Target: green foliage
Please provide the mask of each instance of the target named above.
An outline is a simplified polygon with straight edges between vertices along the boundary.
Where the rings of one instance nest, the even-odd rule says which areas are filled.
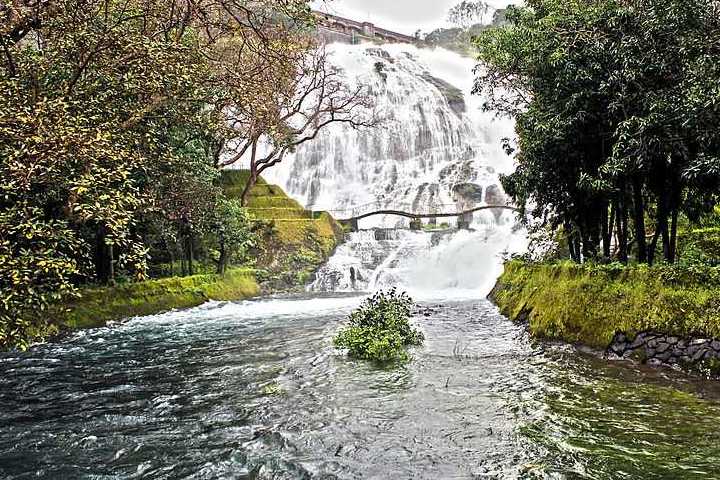
[[[603,349],[608,346],[617,332],[623,332],[632,337],[638,333],[650,330],[683,337],[720,338],[720,268],[714,267],[664,265],[651,267],[646,265],[628,266],[617,263],[606,265],[580,265],[570,262],[543,264],[528,264],[514,260],[508,263],[492,295],[502,312],[511,319],[528,321],[532,334],[538,337],[576,342]]]
[[[340,331],[334,339],[334,345],[339,348],[347,348],[350,355],[357,358],[382,362],[406,361],[410,359],[405,347],[420,345],[425,341],[423,334],[411,326],[409,321],[414,303],[405,293],[398,294],[394,288],[388,292],[379,292],[364,302],[361,307],[350,315],[349,325]]]
[[[212,243],[216,250],[218,273],[223,273],[229,264],[247,264],[249,260],[249,255],[252,248],[256,247],[259,238],[253,227],[252,221],[246,208],[242,207],[240,201],[233,199],[229,200],[224,199],[219,202],[214,211],[214,220],[210,237]]]
[[[224,197],[223,180],[217,167],[229,134],[226,116],[231,103],[238,112],[253,102],[268,86],[257,82],[257,74],[271,64],[283,66],[292,79],[297,53],[307,45],[303,28],[313,23],[307,0],[207,1],[200,9],[193,2],[71,0],[60,2],[5,2],[0,6],[0,212],[0,345],[24,345],[53,326],[48,324],[47,308],[72,298],[85,285],[141,280],[169,265],[182,264],[181,274],[193,274],[196,262],[207,264],[214,260],[222,273],[229,264],[246,263],[253,243],[247,212]],[[242,10],[244,15],[207,15],[211,12]],[[236,173],[224,176],[225,181],[237,183]],[[246,47],[234,49],[239,38]],[[243,95],[228,97],[231,90]]]
[[[720,228],[715,227],[711,228],[697,229],[681,233],[679,241],[680,260],[683,264],[699,264],[712,265],[716,266],[720,265]]]
[[[46,321],[48,308],[55,302],[77,293],[73,282],[83,269],[84,247],[74,232],[70,230],[64,221],[45,219],[43,213],[36,208],[16,204],[13,208],[0,212],[0,348],[13,345],[25,349],[33,338],[46,336]]]
[[[116,321],[130,317],[157,314],[167,310],[199,306],[209,300],[224,301],[235,301],[257,296],[260,292],[255,276],[255,271],[246,269],[230,269],[223,275],[210,274],[159,279],[100,288],[83,289],[79,297],[67,303],[67,307],[58,312],[58,307],[51,308],[52,315],[61,328],[90,328],[102,326],[111,321]]]
[[[282,395],[286,393],[282,388],[277,382],[273,382],[264,386],[261,393],[265,396],[278,396]]]
[[[720,26],[717,3],[711,0],[659,0],[601,1],[529,0],[524,7],[510,7],[506,13],[507,26],[482,32],[474,43],[486,68],[479,69],[475,92],[487,94],[486,108],[517,118],[518,144],[506,143],[507,152],[516,154],[518,171],[502,179],[506,191],[523,207],[532,207],[531,213],[540,221],[565,233],[572,258],[577,261],[613,257],[626,263],[633,254],[637,261],[652,263],[657,250],[671,263],[677,259],[677,233],[682,213],[694,222],[716,205],[720,171],[720,96],[716,87],[720,78]]]

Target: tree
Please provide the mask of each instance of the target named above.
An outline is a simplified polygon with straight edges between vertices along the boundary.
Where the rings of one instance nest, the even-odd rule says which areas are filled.
[[[489,96],[485,107],[517,118],[517,172],[503,179],[506,189],[522,206],[532,206],[532,212],[555,228],[563,227],[568,236],[572,256],[576,261],[613,256],[627,262],[632,245],[637,261],[653,263],[660,238],[666,261],[675,261],[678,216],[691,210],[687,200],[703,195],[718,180],[712,169],[700,180],[697,162],[717,158],[717,128],[717,99],[712,89],[699,88],[699,70],[717,82],[718,5],[710,0],[683,2],[674,0],[617,2],[608,0],[563,2],[554,0],[532,0],[526,8],[511,8],[506,12],[509,26],[484,32],[476,42],[483,65],[478,67],[476,90]],[[701,206],[694,202],[693,209],[711,208],[711,200]]]
[[[250,191],[262,173],[281,162],[285,156],[304,144],[314,139],[327,125],[343,123],[357,129],[376,125],[377,120],[369,98],[365,94],[362,85],[355,88],[348,87],[339,70],[330,64],[325,48],[309,41],[307,48],[299,52],[297,68],[279,75],[277,71],[266,71],[257,78],[257,82],[267,86],[249,102],[233,104],[227,108],[228,120],[237,136],[229,143],[230,149],[226,158],[220,161],[220,166],[229,166],[246,159],[249,165],[250,175],[242,196],[242,201],[245,206]]]
[[[463,0],[462,2],[451,8],[448,14],[448,21],[469,30],[472,25],[479,23],[484,23],[485,18],[491,8],[485,1],[479,1]]]
[[[215,215],[212,238],[217,248],[217,274],[225,274],[229,263],[234,260],[238,263],[244,263],[250,249],[256,246],[257,238],[246,210],[237,200],[222,200],[215,210]]]
[[[192,266],[193,240],[207,231],[222,200],[215,164],[228,129],[219,113],[225,110],[225,90],[238,85],[248,86],[237,104],[254,97],[255,75],[270,65],[295,65],[297,35],[312,24],[312,13],[306,0],[163,0],[152,2],[136,0],[67,0],[5,1],[0,3],[0,164],[0,343],[15,343],[43,323],[41,311],[75,293],[87,282],[112,283],[119,274],[138,280],[146,277],[149,251],[146,226],[150,219],[184,232],[178,239],[186,242],[185,255]],[[221,55],[229,43],[255,63],[240,68]],[[185,230],[175,227],[184,220]]]

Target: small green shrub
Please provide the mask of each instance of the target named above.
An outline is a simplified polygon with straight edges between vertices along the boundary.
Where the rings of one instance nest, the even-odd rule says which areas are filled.
[[[349,325],[340,331],[334,339],[334,345],[338,348],[346,348],[351,357],[380,362],[404,362],[409,360],[409,356],[406,350],[407,346],[420,345],[424,342],[424,335],[412,326],[409,321],[414,303],[406,293],[397,293],[396,288],[386,292],[379,292],[367,300],[354,312],[350,315]]]

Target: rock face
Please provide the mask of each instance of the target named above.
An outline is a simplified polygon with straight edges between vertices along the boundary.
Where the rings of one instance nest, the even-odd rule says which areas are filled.
[[[691,339],[685,339],[653,332],[642,332],[633,339],[628,338],[624,333],[617,333],[607,351],[609,355],[619,358],[630,358],[657,365],[663,365],[676,366],[715,376],[720,375],[720,340],[695,338]]]
[[[458,88],[441,79],[433,76],[426,72],[422,77],[427,81],[437,87],[445,97],[452,110],[458,115],[460,116],[466,112],[467,108],[463,92]]]

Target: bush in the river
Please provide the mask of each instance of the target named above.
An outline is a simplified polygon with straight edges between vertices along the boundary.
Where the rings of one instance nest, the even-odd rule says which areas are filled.
[[[340,331],[334,339],[334,345],[339,348],[346,348],[350,356],[357,358],[382,362],[407,361],[409,357],[405,347],[422,344],[425,336],[419,331],[411,326],[409,321],[414,303],[406,293],[398,294],[394,288],[388,292],[378,292],[372,297],[364,301],[360,307],[350,315],[349,325]]]

